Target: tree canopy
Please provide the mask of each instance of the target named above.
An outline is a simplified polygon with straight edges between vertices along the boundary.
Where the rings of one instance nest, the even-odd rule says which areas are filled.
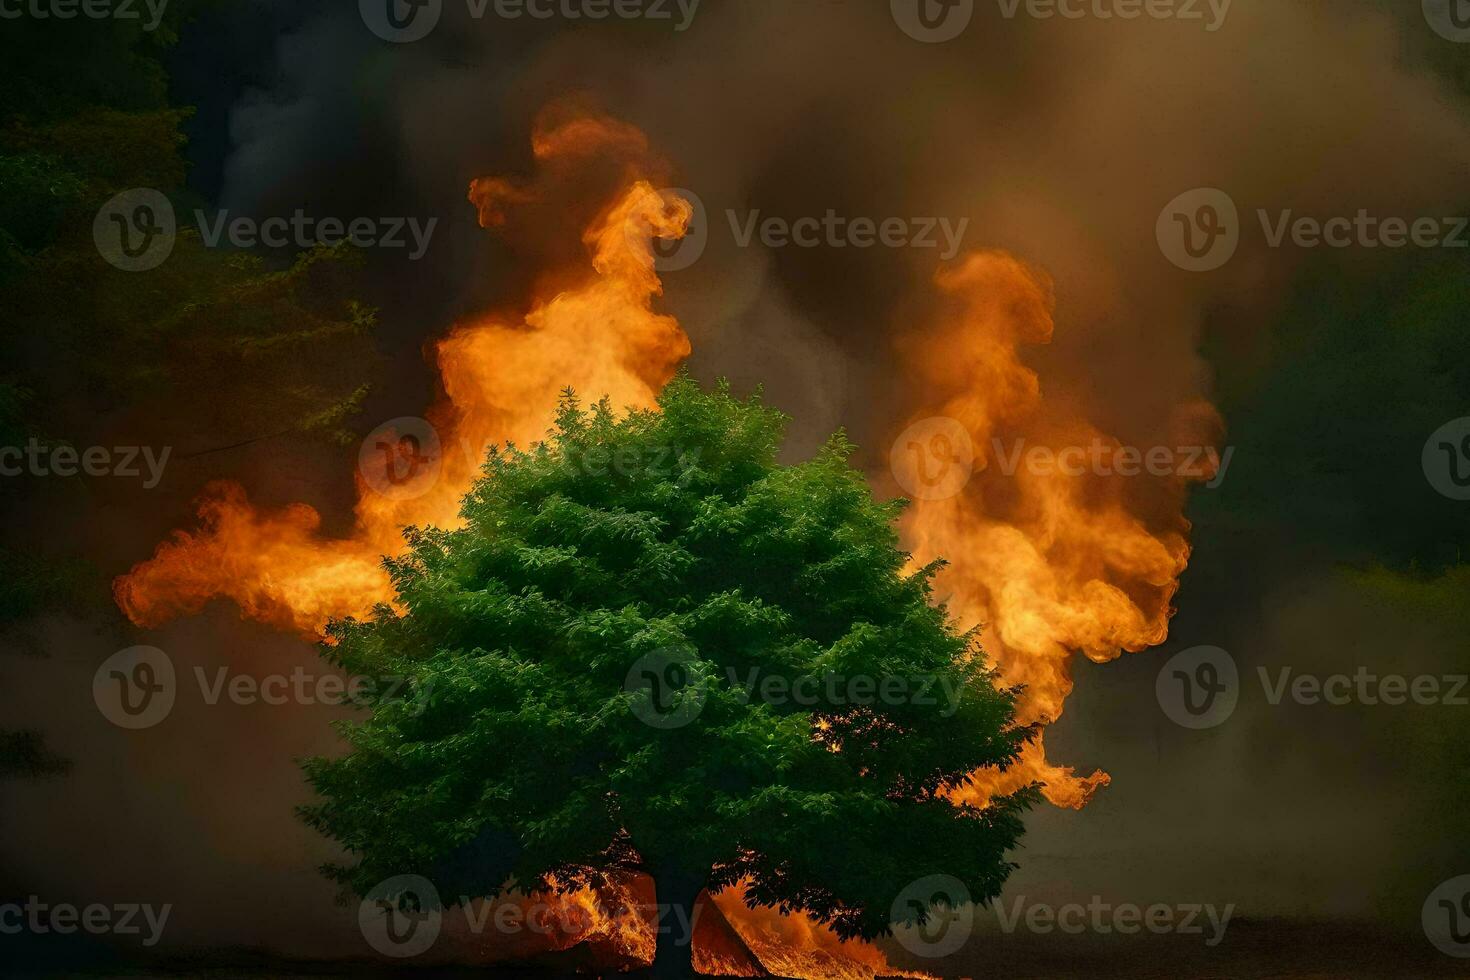
[[[894,898],[908,882],[936,872],[955,876],[978,902],[999,894],[1029,791],[978,808],[951,803],[944,794],[982,767],[1006,766],[1030,734],[1011,723],[1015,691],[997,689],[974,634],[956,632],[930,591],[935,566],[909,571],[893,526],[902,502],[878,503],[848,459],[852,448],[839,433],[814,460],[789,467],[776,462],[786,418],[762,404],[678,378],[664,390],[659,410],[616,417],[605,402],[585,412],[567,392],[549,439],[527,450],[491,451],[483,476],[465,498],[463,530],[409,529],[407,554],[388,562],[402,611],[380,606],[374,621],[334,623],[325,655],[355,675],[412,677],[415,693],[380,701],[367,719],[342,726],[350,753],[306,764],[321,800],[303,810],[308,822],[345,845],[356,861],[328,871],[361,895],[396,874],[423,874],[444,894],[494,897],[513,883],[527,892],[595,882],[613,868],[639,868],[653,874],[660,906],[747,879],[750,902],[806,910],[845,936],[876,936],[889,929]]]

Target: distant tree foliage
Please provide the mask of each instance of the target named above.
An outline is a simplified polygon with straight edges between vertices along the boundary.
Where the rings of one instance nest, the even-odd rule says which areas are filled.
[[[370,340],[376,313],[355,298],[358,260],[348,247],[320,248],[291,260],[205,247],[195,232],[181,232],[169,259],[153,271],[129,273],[107,264],[93,240],[93,223],[101,205],[123,190],[149,187],[169,197],[184,226],[195,203],[187,193],[182,125],[193,110],[170,104],[163,57],[191,17],[222,0],[171,0],[156,31],[143,30],[147,18],[33,17],[6,20],[0,31],[0,382],[0,449],[29,444],[99,445],[125,430],[128,443],[145,443],[163,430],[207,449],[292,433],[341,444],[354,440],[351,425],[377,364]],[[107,607],[104,574],[52,548],[31,522],[7,521],[0,535],[0,621],[8,649],[22,646],[26,621],[56,608],[89,615]],[[66,481],[0,477],[0,507],[41,501],[52,522],[87,527],[97,503],[83,478]],[[0,729],[0,765],[8,777],[55,772],[37,735]]]

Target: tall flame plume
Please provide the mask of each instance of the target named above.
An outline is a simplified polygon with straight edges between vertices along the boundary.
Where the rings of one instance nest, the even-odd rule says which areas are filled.
[[[196,612],[217,596],[233,600],[247,617],[314,638],[331,617],[367,617],[375,605],[394,598],[380,557],[402,550],[401,528],[409,525],[459,527],[459,503],[476,478],[488,447],[509,441],[525,445],[544,436],[562,388],[609,398],[618,407],[649,408],[690,350],[689,340],[673,317],[654,313],[651,304],[662,288],[653,268],[651,239],[681,237],[693,212],[687,201],[665,199],[642,173],[655,167],[641,132],[612,119],[582,116],[547,122],[535,135],[532,151],[551,175],[542,186],[520,187],[500,179],[475,180],[468,191],[484,226],[502,223],[508,205],[533,203],[556,191],[578,160],[610,154],[625,161],[627,177],[618,195],[583,234],[591,265],[574,282],[532,302],[524,313],[497,313],[454,327],[436,346],[443,395],[427,414],[442,452],[418,492],[380,493],[359,468],[355,528],[349,539],[323,538],[317,511],[300,503],[271,514],[253,508],[240,484],[222,481],[207,487],[199,505],[201,531],[180,531],[114,584],[117,603],[136,624],[150,628]]]
[[[365,617],[395,598],[380,557],[400,551],[404,525],[459,527],[459,501],[471,487],[489,446],[540,440],[565,386],[623,408],[650,408],[691,347],[678,322],[652,308],[663,288],[655,271],[653,241],[682,237],[693,215],[690,203],[656,190],[667,175],[640,130],[602,115],[557,109],[544,115],[531,140],[539,176],[527,184],[493,176],[472,181],[468,194],[483,227],[505,226],[521,211],[570,207],[590,168],[613,166],[614,178],[584,229],[579,261],[546,270],[526,305],[457,323],[434,347],[443,392],[425,416],[439,444],[431,476],[410,492],[383,492],[360,466],[353,532],[343,539],[323,536],[318,511],[302,502],[271,512],[254,507],[238,482],[211,483],[200,498],[198,530],[177,532],[114,584],[117,603],[138,626],[157,627],[223,597],[249,618],[314,639],[333,617]],[[960,491],[943,499],[919,499],[900,528],[918,563],[943,555],[953,561],[939,581],[962,625],[986,624],[986,648],[1005,685],[1025,685],[1018,721],[1040,727],[1058,719],[1072,686],[1069,664],[1074,651],[1101,662],[1163,641],[1178,580],[1188,558],[1181,488],[1163,519],[1143,520],[1118,482],[1020,474],[1003,478],[984,449],[993,435],[1010,434],[1050,447],[1106,438],[1091,424],[1044,398],[1038,377],[1019,358],[1022,345],[1048,343],[1052,329],[1051,287],[1043,276],[1004,253],[974,253],[938,274],[937,286],[950,303],[937,321],[900,339],[912,433],[937,417],[954,421],[973,443],[976,473]],[[695,938],[699,968],[719,975],[780,975],[842,980],[899,974],[875,946],[839,939],[806,917],[744,907],[737,887],[712,898],[724,931],[707,928]],[[1006,773],[982,772],[963,796],[974,803],[1040,781],[1051,803],[1080,808],[1109,777],[1100,772],[1084,777],[1048,762],[1039,737]],[[633,961],[651,956],[654,943],[648,922],[599,920],[610,896],[574,891],[547,899],[569,918],[580,909],[583,931],[545,944],[547,949],[605,945],[609,956]],[[900,436],[893,459],[899,482],[921,478],[922,452],[910,459]],[[646,885],[623,883],[620,891],[638,895]],[[488,954],[519,956],[529,951],[506,949]]]
[[[1023,686],[1016,722],[1038,727],[1038,735],[1009,770],[981,772],[960,797],[974,804],[1037,782],[1052,805],[1080,809],[1111,778],[1101,770],[1086,776],[1047,762],[1041,728],[1058,720],[1073,686],[1070,665],[1077,651],[1099,664],[1165,641],[1174,597],[1190,553],[1182,510],[1187,482],[1213,477],[1209,463],[1198,471],[1172,475],[1150,498],[1136,492],[1138,481],[1110,464],[1085,473],[1072,468],[1019,466],[1020,454],[1040,449],[1057,458],[1068,449],[1098,446],[1108,458],[1124,448],[1081,416],[1068,400],[1046,398],[1038,374],[1022,362],[1022,348],[1052,341],[1054,303],[1049,278],[1005,252],[982,250],[940,271],[935,280],[944,302],[935,322],[899,338],[900,355],[907,382],[902,390],[917,396],[891,456],[898,481],[919,491],[903,519],[902,533],[917,565],[942,557],[950,560],[936,581],[961,626],[983,626],[983,645],[1004,686]],[[1207,440],[1219,421],[1209,405],[1182,406],[1175,425],[1181,440]]]

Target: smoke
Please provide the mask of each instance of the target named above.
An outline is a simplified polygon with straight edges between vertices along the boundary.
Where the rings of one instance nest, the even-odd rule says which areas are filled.
[[[1180,21],[1010,20],[984,2],[960,39],[928,46],[903,35],[885,4],[807,0],[705,0],[687,32],[654,23],[473,20],[454,2],[430,38],[402,46],[377,41],[347,4],[305,15],[275,47],[276,82],[237,100],[221,205],[261,216],[308,205],[344,217],[408,213],[441,216],[441,235],[422,264],[392,267],[380,278],[388,332],[418,343],[526,287],[463,196],[472,177],[530,169],[525,137],[541,105],[575,92],[644,130],[705,207],[709,247],[692,267],[665,275],[664,306],[692,337],[694,373],[766,385],[770,401],[795,415],[795,445],[808,449],[839,424],[851,430],[876,472],[907,402],[895,385],[893,337],[931,311],[936,249],[740,247],[728,216],[814,217],[968,219],[966,248],[1007,248],[1056,282],[1055,341],[1027,357],[1049,397],[1072,400],[1100,428],[1129,445],[1168,444],[1178,410],[1210,395],[1210,369],[1197,352],[1203,324],[1244,342],[1264,330],[1307,252],[1266,247],[1255,209],[1315,215],[1447,215],[1459,201],[1470,139],[1454,97],[1406,53],[1422,25],[1365,3],[1236,3],[1219,31]],[[329,851],[289,811],[305,795],[292,759],[330,745],[324,710],[195,708],[143,737],[113,730],[89,705],[91,671],[124,640],[51,624],[41,634],[53,658],[26,666],[25,684],[5,684],[2,710],[80,763],[68,779],[20,788],[4,821],[3,854],[17,885],[104,901],[112,890],[178,902],[181,927],[167,942],[260,944],[295,952],[332,952],[342,932],[311,869]],[[1147,901],[1192,893],[1209,880],[1254,914],[1376,915],[1371,900],[1343,900],[1349,859],[1369,865],[1368,881],[1415,858],[1355,851],[1352,839],[1392,833],[1398,793],[1349,766],[1303,716],[1278,731],[1241,716],[1207,740],[1142,728],[1160,655],[1079,671],[1077,705],[1050,741],[1067,763],[1107,766],[1116,782],[1083,814],[1038,813],[1031,842],[1039,874],[1082,894],[1120,880]],[[1179,194],[1202,185],[1226,190],[1241,209],[1244,241],[1233,262],[1207,275],[1170,265],[1154,239],[1159,211]],[[309,647],[220,613],[147,635],[189,671],[195,665],[315,664]],[[1342,617],[1355,600],[1313,580],[1237,647],[1325,662],[1354,636]],[[1227,587],[1196,591],[1187,576],[1171,645],[1233,642]],[[133,561],[179,520],[179,512],[143,516],[129,533]],[[1195,554],[1220,582],[1253,574],[1250,557]],[[418,386],[379,397],[384,419],[423,410]],[[1402,635],[1379,622],[1367,660]],[[1324,835],[1320,826],[1347,811],[1355,823]],[[1080,863],[1092,870],[1069,884],[1060,872]],[[1371,770],[1388,779],[1392,758]]]

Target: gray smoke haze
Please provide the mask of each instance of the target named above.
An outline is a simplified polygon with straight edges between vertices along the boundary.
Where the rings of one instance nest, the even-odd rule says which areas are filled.
[[[1220,31],[1172,21],[1008,20],[985,2],[961,39],[930,46],[904,36],[884,4],[816,0],[705,0],[688,32],[654,24],[473,21],[453,2],[433,36],[395,46],[372,37],[349,4],[319,14],[279,42],[277,85],[239,98],[222,206],[267,215],[305,204],[340,215],[439,214],[442,237],[414,275],[438,284],[431,302],[388,311],[386,330],[423,339],[516,293],[515,266],[463,197],[471,177],[527,171],[529,125],[545,102],[576,93],[642,128],[706,206],[711,244],[692,268],[666,276],[665,304],[693,338],[695,375],[765,385],[771,402],[794,415],[794,446],[807,452],[838,425],[849,428],[876,469],[910,399],[895,374],[891,337],[927,310],[937,250],[738,247],[725,214],[968,219],[965,248],[1005,247],[1054,277],[1058,304],[1055,343],[1028,356],[1046,389],[1077,400],[1097,426],[1136,446],[1164,442],[1178,406],[1210,394],[1210,369],[1196,352],[1208,316],[1245,339],[1265,329],[1304,251],[1267,248],[1253,213],[1451,215],[1461,203],[1470,145],[1462,107],[1412,56],[1428,27],[1373,4],[1237,0]],[[218,611],[139,638],[59,622],[37,627],[52,659],[6,671],[0,711],[79,763],[69,778],[7,790],[0,847],[15,881],[62,898],[177,902],[169,944],[257,944],[300,954],[356,950],[354,924],[313,869],[333,852],[290,812],[307,795],[292,759],[331,748],[328,709],[203,707],[192,697],[160,728],[132,735],[113,728],[90,705],[91,672],[116,649],[140,641],[167,649],[183,673],[227,664],[255,674],[317,664],[311,647]],[[1060,902],[1102,894],[1135,901],[1234,901],[1243,915],[1340,916],[1416,922],[1418,897],[1453,873],[1444,839],[1404,840],[1423,775],[1383,748],[1385,712],[1262,707],[1258,695],[1221,729],[1197,734],[1172,727],[1154,702],[1154,677],[1165,658],[1158,650],[1099,667],[1079,663],[1077,693],[1048,743],[1057,762],[1111,770],[1116,781],[1084,812],[1036,812],[1012,890]],[[1254,591],[1248,564],[1186,582],[1168,650],[1209,642],[1233,649],[1253,684],[1257,663],[1326,671],[1412,659],[1434,673],[1456,667],[1451,639],[1409,616],[1365,608],[1362,597],[1327,574]],[[1204,185],[1229,192],[1246,228],[1239,255],[1221,271],[1201,276],[1171,266],[1154,239],[1159,211],[1179,194]],[[141,559],[182,512],[167,507],[132,532],[125,561]],[[419,413],[424,392],[412,391],[383,416]],[[1239,619],[1230,586],[1259,601]]]

